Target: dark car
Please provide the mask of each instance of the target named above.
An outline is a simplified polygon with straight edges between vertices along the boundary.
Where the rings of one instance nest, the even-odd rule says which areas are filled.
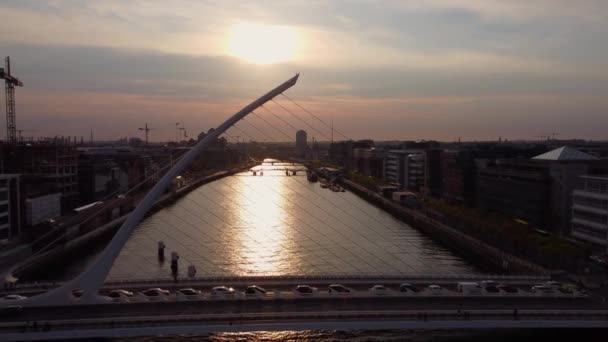
[[[348,288],[342,285],[338,284],[331,284],[333,285],[329,285],[328,292],[331,293],[347,294],[351,292],[352,291]]]
[[[252,286],[248,286],[246,290],[244,291],[245,295],[250,296],[260,295],[264,295],[267,294],[267,290],[259,286],[255,285],[250,285]]]
[[[498,287],[493,285],[490,285],[485,287],[485,291],[491,293],[499,293],[500,291]]]
[[[518,289],[515,287],[507,285],[502,284],[497,286],[498,289],[503,291],[507,293],[518,293]]]
[[[315,290],[316,289],[308,285],[299,285],[295,288],[295,292],[300,294],[303,295],[312,295],[314,292]]]
[[[0,315],[15,315],[20,313],[23,311],[23,307],[19,305],[8,305],[10,306],[1,307],[0,310]]]
[[[404,283],[400,285],[400,292],[413,292],[415,293],[420,292],[420,289],[417,287],[411,284],[407,283]]]

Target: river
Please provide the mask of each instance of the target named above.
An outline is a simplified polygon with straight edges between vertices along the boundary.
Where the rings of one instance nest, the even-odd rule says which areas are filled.
[[[198,275],[227,276],[269,275],[343,274],[352,275],[471,274],[480,272],[475,267],[405,224],[349,192],[335,192],[308,181],[305,172],[299,171],[296,176],[287,176],[285,170],[301,170],[303,166],[276,162],[268,162],[256,167],[257,175],[244,172],[204,185],[146,219],[135,232],[119,255],[108,277],[109,280],[164,278],[171,277],[170,263],[157,261],[157,241],[165,242],[167,258],[171,252],[179,253],[181,273],[190,265],[195,265]]]

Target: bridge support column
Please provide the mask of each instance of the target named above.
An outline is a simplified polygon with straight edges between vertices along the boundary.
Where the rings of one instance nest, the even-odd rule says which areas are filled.
[[[159,241],[158,244],[158,258],[160,262],[164,261],[165,255],[164,256],[165,245],[163,241]]]
[[[174,279],[177,279],[177,276],[179,268],[178,262],[179,258],[179,256],[177,252],[172,252],[171,257],[171,269]]]

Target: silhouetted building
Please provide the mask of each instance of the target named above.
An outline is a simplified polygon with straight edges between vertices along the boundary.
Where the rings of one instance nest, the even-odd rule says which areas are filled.
[[[126,192],[132,187],[144,180],[145,169],[146,163],[144,158],[132,148],[124,147],[101,147],[97,148],[79,148],[80,153],[78,162],[79,170],[78,174],[80,198],[80,205],[84,205],[101,200],[108,196],[121,194]]]
[[[385,154],[383,150],[379,150],[375,148],[355,148],[352,153],[353,159],[353,164],[354,170],[366,176],[371,176],[379,178],[382,178],[384,174],[384,156]]]
[[[441,161],[441,197],[447,199],[474,206],[476,201],[477,181],[477,166],[476,159],[484,159],[491,160],[517,158],[522,159],[530,158],[546,151],[546,148],[542,145],[520,145],[500,143],[475,143],[468,146],[460,146],[456,149],[443,151],[440,157]]]
[[[424,185],[422,191],[425,195],[427,195],[435,197],[439,197],[441,194],[442,180],[442,174],[441,170],[442,166],[441,157],[443,153],[443,150],[439,148],[430,148],[425,151],[424,180]]]
[[[296,132],[296,150],[298,155],[303,157],[305,153],[308,148],[307,141],[307,132],[303,130],[300,130]]]
[[[528,222],[535,225],[543,226],[549,221],[550,211],[550,182],[547,165],[540,164],[534,161],[515,159],[508,160],[486,161],[485,166],[483,161],[478,161],[478,175],[477,206],[482,209],[497,211]]]
[[[27,183],[24,177],[21,178],[23,199],[31,197],[56,193],[61,193],[61,213],[67,213],[77,206],[79,202],[78,183],[77,175],[78,171],[78,153],[73,145],[68,144],[66,139],[55,139],[49,141],[36,143],[16,145],[0,145],[0,157],[3,161],[2,172],[27,175]]]
[[[22,223],[21,206],[22,205],[20,197],[20,176],[15,174],[0,174],[0,240],[12,240],[20,236]]]

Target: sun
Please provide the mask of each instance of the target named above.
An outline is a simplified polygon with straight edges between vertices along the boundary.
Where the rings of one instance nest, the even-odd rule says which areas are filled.
[[[297,35],[294,29],[288,27],[282,26],[247,23],[241,23],[234,26],[231,33],[228,49],[231,55],[251,63],[260,64],[269,64],[288,61],[293,58],[297,42]]]

